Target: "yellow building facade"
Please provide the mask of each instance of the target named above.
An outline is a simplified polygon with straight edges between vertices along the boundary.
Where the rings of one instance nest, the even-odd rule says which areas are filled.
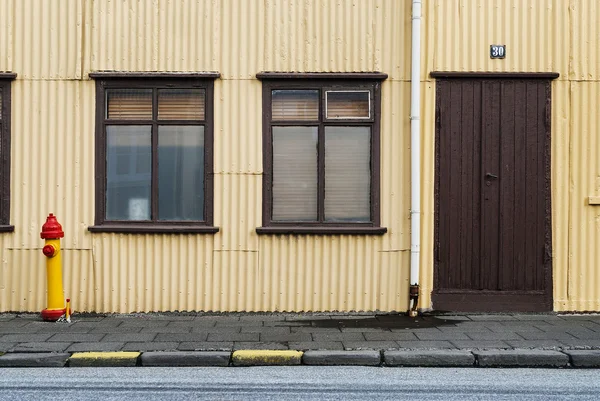
[[[0,70],[17,75],[10,82],[10,216],[0,237],[0,311],[38,311],[44,308],[46,286],[40,229],[48,213],[55,213],[63,227],[62,253],[65,294],[76,311],[117,312],[156,311],[406,311],[409,305],[410,235],[410,198],[411,0],[64,0],[59,5],[44,0],[0,0]],[[551,81],[551,127],[550,158],[552,307],[554,311],[600,311],[600,206],[593,205],[600,194],[600,143],[596,108],[600,98],[600,3],[592,0],[424,0],[421,39],[421,210],[420,309],[437,309],[430,296],[435,287],[436,173],[436,72],[523,73],[558,73]],[[260,234],[263,206],[263,82],[256,76],[262,72],[303,73],[387,73],[381,84],[379,190],[381,235],[349,234]],[[89,231],[96,218],[96,80],[89,75],[108,72],[131,73],[219,73],[214,81],[213,114],[213,223],[218,233],[118,233]],[[507,45],[505,59],[490,59],[491,44]]]

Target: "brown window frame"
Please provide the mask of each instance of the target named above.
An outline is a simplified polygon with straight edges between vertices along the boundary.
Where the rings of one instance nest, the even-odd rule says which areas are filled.
[[[386,228],[380,226],[380,128],[381,106],[381,81],[387,78],[387,74],[375,72],[361,73],[296,73],[264,72],[256,75],[262,81],[263,111],[263,189],[262,226],[256,229],[257,234],[314,234],[318,235],[339,234],[348,234],[357,235],[364,234],[381,235],[387,232]],[[324,132],[325,126],[371,126],[371,150],[370,155],[371,177],[370,204],[370,222],[328,222],[324,220],[325,174],[323,158],[325,154]],[[318,221],[306,222],[287,222],[272,220],[273,198],[272,188],[273,180],[273,149],[272,126],[318,126],[318,172],[317,209]],[[319,121],[272,121],[272,90],[319,90]],[[326,91],[332,90],[353,91],[370,90],[372,115],[368,118],[360,119],[326,118],[324,104]]]
[[[191,73],[187,74],[169,73],[104,73],[90,73],[91,78],[96,79],[96,142],[95,151],[96,163],[95,186],[96,190],[95,213],[95,225],[87,228],[91,232],[138,233],[217,233],[219,228],[213,226],[214,184],[213,180],[214,128],[214,80],[221,75],[217,73]],[[158,158],[156,150],[158,146],[158,125],[164,125],[166,120],[159,120],[157,116],[157,89],[205,89],[205,120],[168,120],[167,125],[204,125],[204,221],[183,221],[159,220],[156,216],[158,208]],[[147,221],[138,221],[110,220],[106,219],[107,151],[107,143],[106,126],[111,125],[152,125],[151,217],[155,219]],[[106,118],[106,89],[153,89],[153,116],[151,120],[110,120]]]
[[[2,93],[2,97],[0,123],[0,232],[14,232],[14,226],[10,224],[10,176],[11,154],[11,82],[16,78],[16,73],[2,72],[0,75],[0,89]]]

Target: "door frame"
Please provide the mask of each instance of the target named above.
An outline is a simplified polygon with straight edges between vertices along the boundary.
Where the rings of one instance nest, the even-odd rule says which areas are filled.
[[[440,246],[439,229],[440,151],[440,105],[439,86],[436,84],[435,107],[435,126],[434,213],[434,266],[432,298],[432,306],[436,310],[436,300],[444,305],[444,310],[467,312],[530,312],[553,311],[552,253],[551,160],[551,116],[552,80],[558,78],[560,74],[543,72],[533,73],[492,72],[450,72],[437,71],[429,73],[432,78],[447,80],[474,79],[514,80],[527,79],[538,79],[547,81],[548,88],[547,92],[545,117],[544,176],[545,187],[544,196],[545,213],[544,224],[544,248],[543,263],[545,291],[541,300],[539,295],[514,291],[470,290],[439,290],[439,258]]]

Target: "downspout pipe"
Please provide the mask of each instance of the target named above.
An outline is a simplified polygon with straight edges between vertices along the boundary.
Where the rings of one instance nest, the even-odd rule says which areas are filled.
[[[411,131],[411,204],[410,208],[411,230],[410,282],[409,295],[409,316],[416,317],[419,294],[420,250],[420,242],[421,226],[420,222],[421,186],[421,151],[420,118],[421,89],[420,82],[421,60],[421,34],[422,0],[412,0],[412,35],[411,58],[411,109],[410,113]]]

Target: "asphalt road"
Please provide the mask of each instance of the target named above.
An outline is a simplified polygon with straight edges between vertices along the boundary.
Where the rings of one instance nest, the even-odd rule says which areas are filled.
[[[469,399],[486,400],[596,400],[600,398],[600,370],[493,369],[381,368],[359,367],[301,367],[203,368],[53,368],[0,369],[0,400],[146,400],[186,400],[205,399],[228,400],[316,400],[328,399],[337,400],[366,399],[461,400]]]

